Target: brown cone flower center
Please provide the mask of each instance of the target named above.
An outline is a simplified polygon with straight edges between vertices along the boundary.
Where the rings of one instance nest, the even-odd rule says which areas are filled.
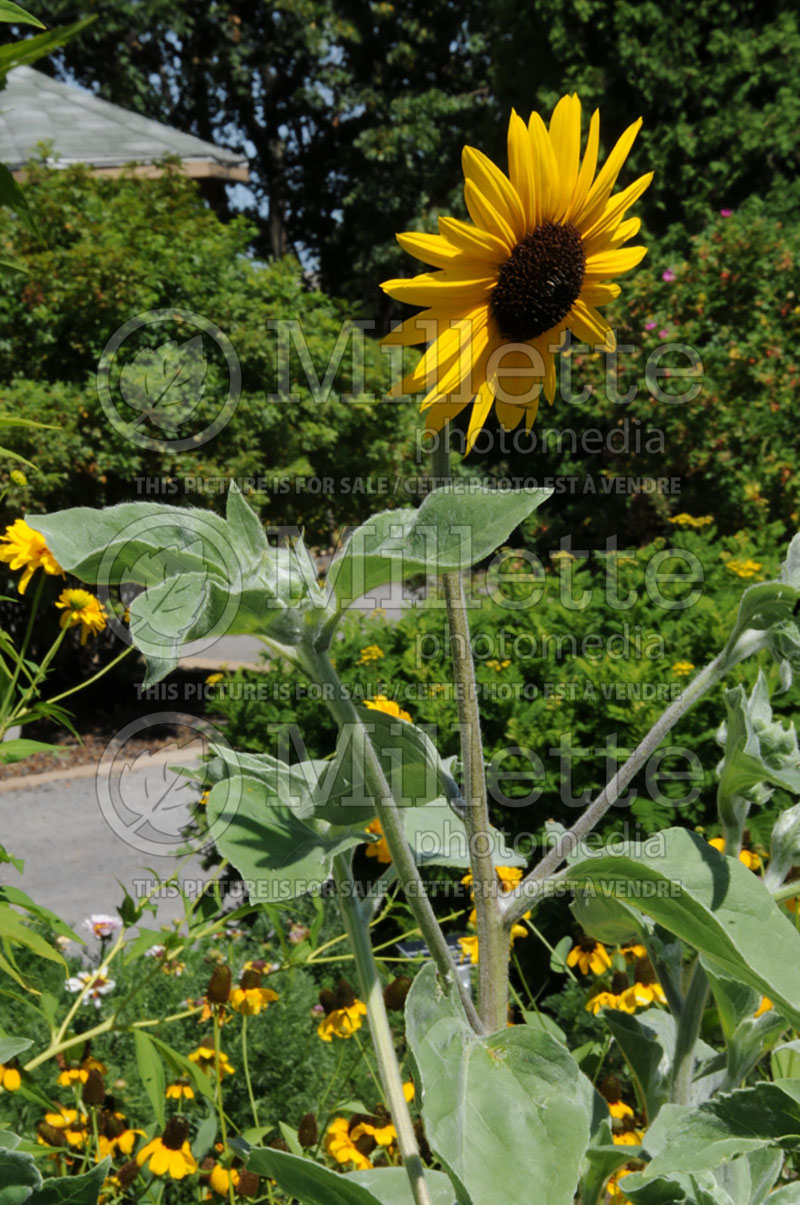
[[[554,328],[567,316],[583,285],[586,259],[580,235],[574,226],[547,222],[532,231],[515,247],[507,261],[499,267],[497,285],[492,293],[491,308],[503,337],[514,342],[526,342]]]

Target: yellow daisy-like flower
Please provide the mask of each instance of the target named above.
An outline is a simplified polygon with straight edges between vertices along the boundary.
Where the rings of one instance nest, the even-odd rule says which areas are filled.
[[[695,668],[694,664],[687,660],[678,660],[671,666],[671,672],[676,676],[688,676]]]
[[[522,879],[523,872],[520,867],[496,866],[495,870],[503,893],[508,893],[518,886]],[[471,886],[473,882],[472,872],[470,871],[463,877],[461,881],[464,885]]]
[[[183,1099],[192,1100],[195,1096],[194,1088],[186,1081],[177,1081],[171,1083],[166,1086],[165,1095],[167,1099]]]
[[[644,945],[637,943],[633,943],[619,947],[619,952],[627,959],[638,960],[647,957],[647,951]]]
[[[395,701],[390,699],[383,695],[377,695],[372,699],[368,700],[364,700],[364,705],[367,709],[380,711],[390,716],[411,722],[411,715],[399,706]]]
[[[242,974],[239,985],[231,993],[229,1002],[234,1011],[250,1016],[257,1015],[272,1002],[279,1000],[278,992],[261,986],[261,974],[255,969],[246,969]]]
[[[387,841],[383,835],[383,831],[382,826],[379,820],[375,819],[366,826],[365,831],[379,836],[378,842],[370,842],[366,847],[366,856],[370,858],[375,858],[380,864],[390,864],[392,860]]]
[[[713,523],[715,518],[710,515],[695,517],[687,513],[683,512],[677,515],[669,517],[668,521],[674,525],[696,529],[701,529]]]
[[[584,936],[574,945],[567,956],[566,962],[569,967],[579,966],[581,973],[586,974],[593,973],[597,975],[603,974],[611,965],[611,958],[603,945],[591,938]]]
[[[235,1070],[231,1065],[226,1054],[221,1050],[219,1054],[219,1061],[217,1062],[215,1051],[213,1047],[201,1046],[188,1055],[189,1060],[197,1065],[204,1071],[214,1070],[223,1075],[227,1074],[232,1075]]]
[[[588,345],[614,350],[614,333],[597,309],[619,296],[620,288],[609,281],[636,266],[647,252],[645,246],[622,247],[639,230],[640,220],[623,216],[651,183],[651,172],[612,196],[615,183],[640,127],[640,118],[623,133],[598,174],[599,112],[592,114],[585,151],[581,161],[581,104],[576,94],[558,101],[548,127],[536,112],[527,124],[512,110],[508,134],[508,177],[477,149],[464,147],[465,202],[473,224],[440,217],[438,234],[405,233],[397,236],[402,248],[440,271],[384,282],[382,289],[397,300],[425,308],[383,340],[396,345],[431,344],[414,371],[392,392],[399,394],[427,390],[422,405],[429,431],[437,431],[475,398],[467,439],[470,448],[496,402],[498,420],[506,431],[515,428],[524,417],[528,430],[536,417],[541,390],[551,404],[556,390],[555,357],[567,329]]]
[[[356,998],[352,1005],[334,1009],[324,1017],[317,1027],[317,1033],[321,1040],[329,1042],[335,1037],[348,1040],[356,1031],[362,1027],[363,1019],[367,1014],[366,1004]]]
[[[627,1168],[622,1168],[611,1177],[606,1186],[610,1201],[615,1205],[630,1205],[630,1199],[619,1186],[620,1180],[631,1173],[633,1169]]]
[[[24,519],[16,519],[6,530],[0,541],[0,561],[7,562],[12,570],[24,569],[18,585],[19,594],[24,594],[34,572],[41,567],[49,575],[64,575],[64,572],[48,548],[45,539],[41,534],[30,527]]]
[[[762,563],[757,562],[749,558],[744,560],[740,560],[735,558],[732,558],[726,561],[725,566],[727,569],[742,579],[748,579],[756,576],[763,567]]]
[[[228,1169],[216,1162],[209,1176],[209,1184],[214,1192],[223,1197],[228,1197],[231,1183],[236,1187],[239,1181],[239,1172],[235,1169]]]
[[[742,849],[739,853],[738,858],[743,864],[747,868],[755,872],[759,870],[762,864],[760,856],[756,853],[750,850]],[[721,853],[725,853],[725,842],[723,837],[710,839],[709,844]]]
[[[86,1143],[88,1136],[87,1125],[89,1117],[85,1114],[79,1114],[76,1109],[59,1106],[57,1111],[45,1113],[44,1120],[47,1125],[58,1131],[62,1132],[70,1146],[82,1147]]]
[[[360,1170],[366,1170],[372,1168],[372,1164],[366,1156],[356,1145],[350,1133],[350,1123],[347,1118],[335,1118],[327,1128],[323,1145],[327,1154],[340,1164],[352,1163]]]
[[[183,1118],[173,1118],[167,1123],[163,1135],[152,1140],[136,1155],[136,1162],[140,1168],[147,1164],[151,1173],[155,1176],[167,1176],[175,1180],[183,1179],[197,1170],[197,1164],[191,1152],[188,1140],[188,1126]]]
[[[0,1091],[15,1092],[21,1087],[21,1077],[20,1072],[17,1067],[0,1063]]]
[[[479,945],[477,936],[466,936],[457,938],[462,951],[461,958],[462,963],[468,957],[471,965],[476,965],[479,960]]]
[[[61,594],[55,604],[58,608],[64,610],[59,622],[61,629],[81,625],[81,645],[85,644],[88,636],[97,634],[106,627],[107,613],[99,599],[87,591],[79,588],[66,588]]]

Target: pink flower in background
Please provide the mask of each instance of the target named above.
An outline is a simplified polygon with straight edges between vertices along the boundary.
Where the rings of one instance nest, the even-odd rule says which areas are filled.
[[[669,283],[673,282],[676,278],[675,273],[670,269],[666,269],[662,274],[662,280]]]
[[[662,339],[668,338],[670,333],[667,329],[663,329],[658,332],[658,337]]]
[[[99,939],[106,939],[122,927],[122,923],[120,919],[106,914],[93,914],[84,921],[84,925],[93,935]]]
[[[645,324],[645,329],[649,331],[654,329],[656,325],[655,321],[650,321]]]
[[[733,214],[733,210],[727,208],[723,208],[719,211],[721,217],[726,218],[730,218]]]

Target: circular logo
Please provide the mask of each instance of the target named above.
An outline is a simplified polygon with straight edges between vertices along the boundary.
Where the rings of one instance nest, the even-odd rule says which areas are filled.
[[[215,516],[176,508],[170,511],[154,508],[153,513],[136,519],[116,535],[104,551],[97,573],[96,590],[108,613],[108,625],[125,644],[134,644],[148,659],[167,658],[177,655],[182,645],[190,642],[195,656],[229,632],[240,603],[241,565],[221,522]],[[128,614],[129,626],[116,614],[110,588],[117,587]]]
[[[236,813],[241,795],[241,777],[224,780],[216,789],[228,792],[217,819],[206,832],[187,837],[186,830],[193,818],[192,808],[197,802],[197,782],[176,773],[174,767],[204,761],[212,752],[212,745],[232,753],[231,747],[218,729],[203,718],[176,712],[158,712],[138,719],[121,729],[107,746],[99,762],[96,777],[96,794],[102,815],[116,835],[131,847],[149,855],[162,856],[174,853],[179,844],[183,853],[196,851],[219,839]],[[152,740],[154,729],[183,729],[184,735],[157,749],[148,748],[146,742]]]
[[[239,359],[229,338],[210,320],[189,310],[162,309],[144,312],[130,319],[111,336],[101,354],[96,376],[97,391],[102,408],[116,431],[135,445],[150,451],[177,452],[196,448],[210,441],[225,427],[235,410],[241,394],[242,374]]]

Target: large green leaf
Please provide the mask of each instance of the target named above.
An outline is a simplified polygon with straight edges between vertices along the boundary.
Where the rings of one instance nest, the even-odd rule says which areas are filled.
[[[251,1150],[247,1160],[247,1168],[257,1174],[276,1180],[279,1187],[305,1205],[407,1205],[414,1205],[407,1175],[402,1168],[377,1169],[343,1175],[297,1155],[269,1148]],[[427,1171],[425,1177],[433,1205],[453,1205],[453,1188],[446,1176],[440,1172]]]
[[[800,1080],[780,1080],[773,1083],[764,1081],[752,1087],[721,1094],[695,1108],[666,1105],[646,1133],[643,1145],[646,1151],[653,1156],[643,1174],[647,1179],[676,1173],[691,1174],[713,1170],[729,1160],[749,1152],[776,1146],[791,1148],[800,1146]]]
[[[12,942],[30,949],[34,954],[58,964],[66,971],[67,965],[61,954],[51,946],[34,930],[28,927],[11,906],[0,902],[0,937],[8,938]]]
[[[110,1166],[110,1158],[105,1158],[88,1172],[78,1175],[46,1179],[32,1200],[32,1205],[96,1205],[105,1178],[108,1174]]]
[[[550,496],[551,490],[528,489],[511,493],[499,492],[486,488],[467,494],[444,488],[431,491],[418,509],[399,509],[376,513],[352,534],[345,548],[333,561],[328,572],[328,582],[341,608],[378,586],[420,574],[440,575],[444,572],[467,568],[491,555],[510,535],[519,524]]]
[[[778,1010],[797,1026],[800,1020],[800,935],[774,902],[759,879],[734,858],[725,857],[695,833],[675,827],[661,832],[658,851],[647,851],[633,844],[618,855],[597,854],[570,867],[570,879],[578,886],[594,888],[622,900],[654,918],[669,931],[701,952],[732,979],[740,979],[773,1000]]]
[[[13,1036],[0,1036],[0,1064],[6,1063],[12,1058],[29,1048],[32,1044],[32,1040]]]
[[[507,1201],[528,1201],[533,1187],[547,1185],[547,1205],[572,1205],[591,1131],[608,1111],[565,1047],[542,1029],[517,1025],[486,1037],[478,1037],[466,1021],[456,993],[447,993],[438,985],[434,967],[429,964],[418,973],[406,1002],[406,1031],[421,1087],[421,1108],[428,1142],[454,1183],[460,1204],[495,1205],[499,1193]]]
[[[229,781],[218,783],[211,791],[205,808],[215,834],[216,847],[235,867],[245,882],[252,901],[279,900],[318,890],[330,876],[334,855],[368,840],[362,827],[330,824],[322,819],[303,819],[289,796],[285,795],[283,780],[273,792],[264,782],[245,777],[238,780],[237,803],[231,807]]]
[[[32,1194],[42,1186],[42,1179],[34,1160],[30,1154],[3,1147],[0,1151],[0,1205],[21,1205],[32,1198]]]

